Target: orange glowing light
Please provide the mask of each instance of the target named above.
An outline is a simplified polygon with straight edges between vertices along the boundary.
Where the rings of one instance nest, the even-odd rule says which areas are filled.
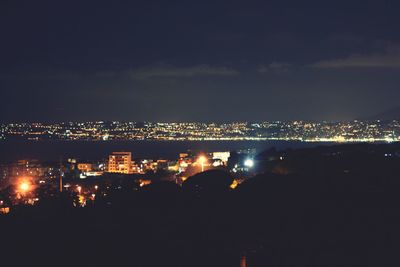
[[[230,186],[231,189],[235,189],[239,184],[239,181],[235,179],[236,180],[233,180],[232,184]]]
[[[201,164],[205,164],[207,160],[207,158],[206,157],[202,155],[202,157],[201,155],[198,159],[198,162]]]
[[[139,181],[140,184],[138,185],[141,187],[151,184],[151,180],[147,180],[141,179]]]
[[[4,207],[0,208],[0,215],[1,213],[6,214],[10,212],[10,208],[8,207]]]
[[[86,204],[86,200],[84,196],[83,195],[79,195],[78,200],[81,207],[84,207]]]
[[[201,166],[201,171],[204,172],[204,165],[207,161],[207,159],[204,155],[200,155],[202,156],[199,156],[198,160],[198,164],[199,162]]]
[[[19,186],[19,190],[22,192],[26,192],[30,191],[31,187],[31,186],[28,182],[24,181],[20,183]]]

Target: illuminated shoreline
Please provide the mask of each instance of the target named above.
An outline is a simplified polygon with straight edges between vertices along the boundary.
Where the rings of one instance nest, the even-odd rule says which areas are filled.
[[[331,122],[289,121],[272,121],[253,123],[246,122],[226,123],[212,123],[184,122],[180,123],[146,122],[100,122],[69,122],[48,124],[42,123],[13,123],[0,125],[0,140],[27,140],[31,141],[48,140],[75,141],[178,141],[289,141],[312,142],[355,143],[362,142],[395,142],[400,141],[400,121],[369,121]]]
[[[391,139],[379,138],[372,139],[372,138],[355,139],[351,139],[339,140],[336,138],[320,138],[312,139],[290,138],[264,138],[244,137],[232,138],[226,137],[228,138],[161,138],[133,139],[111,139],[107,140],[89,139],[17,139],[0,139],[0,142],[15,141],[38,142],[42,142],[44,141],[49,142],[53,141],[58,142],[105,142],[103,143],[112,142],[127,142],[131,141],[140,142],[201,142],[216,141],[214,142],[223,141],[237,142],[248,141],[262,142],[271,141],[282,141],[293,142],[316,143],[389,143],[400,142],[400,139],[395,140]]]

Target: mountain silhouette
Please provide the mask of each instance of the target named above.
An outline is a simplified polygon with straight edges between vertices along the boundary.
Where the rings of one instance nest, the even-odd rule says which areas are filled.
[[[369,120],[400,120],[400,106],[399,106],[387,110],[378,114],[362,118],[362,119]]]

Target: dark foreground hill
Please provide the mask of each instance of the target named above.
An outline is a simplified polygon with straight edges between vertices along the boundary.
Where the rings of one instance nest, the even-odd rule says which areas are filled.
[[[380,146],[362,145],[285,151],[283,159],[259,162],[266,165],[265,172],[247,180],[233,190],[229,188],[230,174],[219,171],[211,171],[189,178],[182,187],[162,182],[136,190],[127,189],[110,192],[106,198],[87,208],[73,208],[67,198],[48,199],[36,207],[18,208],[12,213],[0,218],[1,240],[1,261],[7,266],[216,266],[239,266],[240,258],[245,254],[248,266],[400,266],[400,234],[400,159],[396,153],[398,144]]]

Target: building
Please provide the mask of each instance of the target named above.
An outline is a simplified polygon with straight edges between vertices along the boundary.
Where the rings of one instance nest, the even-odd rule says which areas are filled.
[[[77,167],[78,169],[79,170],[83,172],[89,172],[93,171],[93,165],[90,163],[78,163]]]
[[[227,165],[228,159],[229,161],[230,153],[231,152],[213,152],[212,155],[212,159],[217,160],[217,159],[222,161],[224,165]]]
[[[108,172],[111,173],[132,174],[132,157],[131,152],[114,152],[109,156],[108,167]]]
[[[188,158],[189,156],[189,154],[187,153],[180,153],[179,156],[180,159]]]
[[[157,159],[157,170],[168,170],[168,160],[163,159],[159,159],[158,161]]]

